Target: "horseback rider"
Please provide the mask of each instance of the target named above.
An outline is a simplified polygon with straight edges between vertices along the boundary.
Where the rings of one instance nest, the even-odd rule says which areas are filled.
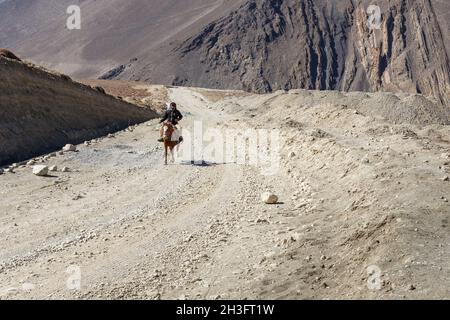
[[[162,123],[166,122],[170,123],[174,126],[175,130],[176,128],[177,123],[183,119],[183,115],[181,113],[177,108],[177,106],[175,102],[171,102],[169,108],[165,113],[163,117],[160,121],[160,123]],[[160,133],[162,138],[158,139],[159,142],[163,142],[163,132],[162,127]]]

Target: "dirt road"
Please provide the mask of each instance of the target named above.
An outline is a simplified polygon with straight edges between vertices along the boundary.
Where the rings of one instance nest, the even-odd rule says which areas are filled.
[[[64,299],[229,299],[260,298],[264,299],[387,298],[448,298],[450,269],[448,224],[449,218],[450,131],[447,125],[420,126],[390,123],[372,116],[382,94],[349,94],[299,91],[279,92],[268,95],[250,95],[240,92],[222,92],[183,88],[171,88],[168,93],[185,114],[184,128],[190,127],[194,121],[202,121],[204,127],[282,129],[281,168],[276,175],[262,175],[259,167],[228,162],[193,164],[189,162],[163,165],[162,148],[158,141],[157,119],[79,147],[78,152],[59,154],[47,160],[45,164],[71,168],[69,172],[56,172],[45,178],[33,176],[29,167],[0,175],[0,298],[5,299],[31,298]],[[260,194],[270,189],[280,196],[280,204],[268,205],[261,203]],[[396,121],[400,121],[401,109],[396,109]],[[427,112],[415,112],[415,121]],[[406,116],[412,115],[408,104]]]
[[[286,224],[286,219],[274,217],[281,210],[289,210],[290,202],[266,208],[259,204],[260,193],[270,187],[274,180],[260,178],[256,168],[221,163],[209,165],[172,164],[164,167],[161,146],[157,141],[157,120],[136,127],[132,132],[126,131],[88,146],[79,146],[77,153],[67,153],[50,159],[47,164],[71,168],[69,173],[56,172],[49,178],[32,177],[30,168],[17,169],[15,174],[1,176],[0,233],[1,248],[0,253],[0,291],[3,298],[189,298],[235,297],[252,296],[252,286],[262,275],[254,267],[267,254],[270,226],[265,219],[274,219],[273,223]],[[170,93],[173,100],[179,103],[186,116],[184,127],[189,126],[193,120],[203,120],[204,127],[228,120],[226,115],[210,111],[206,107],[207,101],[196,92],[186,89],[172,89]],[[76,279],[81,279],[79,291]]]

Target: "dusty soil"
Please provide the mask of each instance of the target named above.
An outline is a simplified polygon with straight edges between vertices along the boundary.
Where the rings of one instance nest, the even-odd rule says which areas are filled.
[[[150,85],[144,82],[139,82],[119,80],[114,81],[106,80],[81,80],[81,82],[94,87],[100,86],[104,89],[106,93],[122,99],[130,103],[144,107],[153,111],[157,111],[160,115],[165,110],[165,106],[168,101],[168,92],[166,87],[161,85]]]
[[[188,128],[194,120],[203,120],[203,127],[280,129],[282,134],[281,169],[275,176],[262,175],[259,167],[234,163],[214,163],[199,165],[176,163],[164,167],[161,147],[156,141],[158,135],[156,119],[94,142],[89,146],[79,146],[77,153],[67,153],[48,160],[47,164],[70,167],[71,172],[56,172],[46,178],[32,176],[30,168],[18,168],[15,174],[0,174],[0,296],[4,299],[81,299],[206,299],[249,298],[292,299],[363,298],[402,299],[449,298],[449,246],[450,182],[443,179],[450,174],[450,128],[443,119],[422,118],[422,113],[395,115],[395,120],[365,113],[363,107],[378,98],[373,96],[324,92],[304,91],[279,92],[268,95],[251,95],[218,91],[210,95],[199,89],[169,88],[169,97],[178,103],[186,116],[183,127]],[[67,273],[69,266],[77,266],[81,276],[81,290],[68,290],[67,282],[73,274]],[[260,194],[268,189],[280,196],[280,203],[268,206],[260,201]],[[378,274],[379,288],[369,285]],[[418,104],[414,104],[416,112],[422,110]]]

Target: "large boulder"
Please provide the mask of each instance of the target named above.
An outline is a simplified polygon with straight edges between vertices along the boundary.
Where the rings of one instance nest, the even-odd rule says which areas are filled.
[[[44,165],[37,165],[33,167],[33,174],[37,176],[47,176],[49,171],[48,167]]]

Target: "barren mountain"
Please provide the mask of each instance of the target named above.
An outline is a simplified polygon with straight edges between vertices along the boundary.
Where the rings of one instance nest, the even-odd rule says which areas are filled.
[[[449,22],[450,2],[443,0],[407,0],[381,1],[381,23],[378,28],[368,28],[368,22],[374,22],[367,10],[372,1],[365,0],[339,0],[335,1],[289,0],[204,1],[200,0],[145,1],[141,0],[123,1],[88,0],[79,3],[82,10],[82,30],[65,30],[66,7],[74,1],[39,0],[31,3],[21,0],[0,3],[0,44],[13,48],[22,55],[34,61],[78,77],[95,77],[145,80],[153,83],[187,85],[218,88],[241,89],[260,92],[295,88],[370,91],[385,91],[421,93],[448,104],[450,87],[449,72]]]
[[[279,89],[305,88],[309,89],[357,91],[372,91],[417,92],[432,96],[445,103],[449,102],[450,92],[450,67],[448,57],[448,27],[445,23],[450,7],[450,3],[436,2],[425,0],[400,0],[383,3],[380,29],[369,29],[369,19],[366,11],[371,1],[302,1],[290,0],[262,1],[252,0],[237,11],[209,25],[198,35],[188,40],[178,49],[184,68],[176,82],[182,84],[235,88],[263,92]],[[436,15],[438,9],[441,15],[439,20]]]
[[[228,13],[234,8],[238,7],[242,0],[119,0],[86,0],[82,1],[64,0],[38,0],[34,1],[20,0],[8,0],[0,4],[0,46],[9,48],[21,56],[31,60],[37,64],[51,68],[78,78],[96,78],[121,65],[150,63],[161,63],[173,46],[177,45],[212,21]],[[69,16],[66,12],[69,5],[79,5],[81,9],[81,30],[67,30],[66,21]]]
[[[49,72],[41,68],[19,61],[10,53],[3,54],[0,50],[0,165],[24,160],[36,155],[55,150],[67,143],[79,143],[156,117],[156,113],[148,109],[140,108],[105,94],[101,87],[94,88],[74,82],[66,76]]]

